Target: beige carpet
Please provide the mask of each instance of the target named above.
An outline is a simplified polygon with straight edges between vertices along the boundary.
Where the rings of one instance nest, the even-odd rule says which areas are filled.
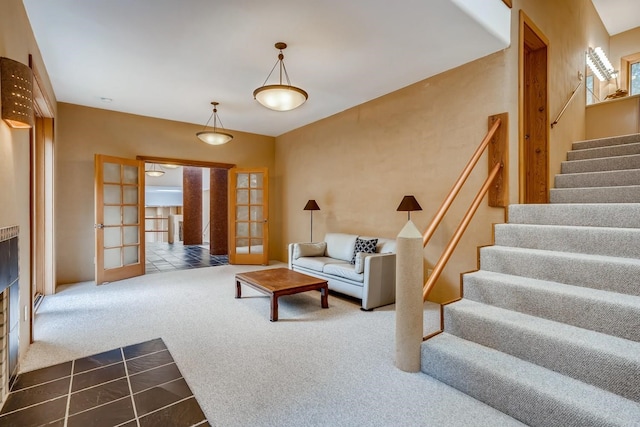
[[[358,302],[330,294],[328,310],[320,308],[320,295],[316,291],[280,298],[279,322],[269,322],[269,301],[267,297],[243,286],[243,299],[234,299],[234,273],[253,270],[256,266],[219,266],[206,268],[149,275],[100,286],[87,282],[62,287],[56,295],[45,298],[36,315],[35,341],[21,361],[21,372],[31,370],[110,349],[159,337],[163,339],[202,407],[212,426],[501,426],[523,425],[489,407],[421,373],[404,373],[394,367],[394,305],[367,312],[360,311]],[[438,311],[427,310],[427,322],[433,323],[438,317]]]

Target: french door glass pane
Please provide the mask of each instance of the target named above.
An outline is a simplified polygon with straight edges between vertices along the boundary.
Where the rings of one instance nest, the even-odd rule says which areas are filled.
[[[244,237],[249,237],[249,228],[248,223],[242,222],[240,222],[236,224],[236,236],[241,238]]]
[[[124,196],[123,203],[126,204],[137,204],[138,202],[138,187],[136,186],[125,186],[124,188],[123,186]]]
[[[120,165],[112,163],[104,163],[103,172],[104,175],[103,180],[105,182],[116,183],[120,183],[121,179],[120,178]]]
[[[263,223],[257,222],[252,222],[250,227],[251,237],[263,237]]]
[[[139,227],[137,226],[127,226],[125,227],[124,228],[124,243],[125,245],[130,244],[135,244],[139,243],[138,241],[139,231]]]
[[[104,225],[121,225],[121,206],[104,206]]]
[[[105,227],[104,230],[104,246],[109,247],[122,246],[121,235],[121,227]]]
[[[121,258],[122,250],[121,248],[113,248],[109,249],[104,249],[104,269],[108,269],[120,267],[122,266]]]
[[[263,214],[263,210],[262,206],[251,206],[251,221],[263,221],[264,219]]]
[[[262,204],[263,202],[263,191],[261,190],[251,189],[253,190],[250,190],[251,195],[250,196],[250,204]]]
[[[243,221],[247,221],[249,219],[248,214],[249,209],[248,206],[237,206],[236,219],[237,220]]]
[[[263,174],[259,173],[255,174],[251,174],[250,180],[252,189],[253,188],[262,188],[263,186]]]
[[[248,204],[249,202],[249,194],[248,190],[237,190],[237,193],[236,204]]]
[[[127,246],[125,247],[124,248],[124,263],[125,265],[136,264],[139,262],[138,252],[140,247],[136,246]]]
[[[248,174],[241,173],[237,174],[237,188],[248,188],[249,186],[249,174]]]
[[[252,243],[250,249],[252,253],[263,253],[263,244],[262,239],[252,239]]]
[[[137,206],[125,206],[124,209],[124,219],[123,223],[127,225],[139,224],[138,223],[138,210]]]
[[[124,166],[124,178],[123,182],[126,184],[138,184],[138,167],[134,166]]]
[[[104,204],[121,204],[121,185],[112,185],[104,184]]]

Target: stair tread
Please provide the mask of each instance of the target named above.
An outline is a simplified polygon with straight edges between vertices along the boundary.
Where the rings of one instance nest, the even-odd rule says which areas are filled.
[[[619,257],[640,258],[640,229],[636,228],[602,227],[559,225],[527,224],[496,224],[494,230],[496,246],[515,247],[547,250],[554,247],[556,251],[586,254],[595,254]]]
[[[633,341],[547,319],[466,299],[462,299],[454,303],[447,305],[444,310],[457,311],[463,311],[475,317],[489,318],[498,323],[503,323],[522,331],[528,331],[547,338],[560,339],[565,343],[580,347],[593,349],[617,357],[626,359],[635,363],[640,367],[640,343]],[[445,333],[447,331],[445,322]]]
[[[603,147],[623,144],[640,142],[640,133],[634,133],[632,134],[622,135],[609,137],[588,139],[589,140],[582,140],[573,142],[572,149],[576,150],[583,149],[599,147]]]
[[[640,228],[640,203],[610,203],[606,204],[598,203],[556,203],[552,204],[510,205],[508,209],[509,224],[516,224],[575,225],[578,226]]]
[[[611,145],[600,147],[592,147],[572,150],[567,153],[567,160],[569,161],[591,159],[609,157],[613,157],[623,155],[627,155],[640,154],[640,142],[630,142],[628,143]]]
[[[471,273],[464,274],[465,276],[476,277],[483,279],[489,279],[501,283],[509,283],[524,287],[538,289],[550,292],[556,294],[564,294],[585,299],[591,300],[595,302],[608,302],[640,310],[640,296],[625,294],[606,290],[583,287],[564,283],[532,278],[484,270],[478,270]]]
[[[424,372],[526,423],[548,426],[612,425],[625,426],[637,425],[640,418],[640,405],[633,401],[561,374],[478,344],[451,335],[447,333],[442,333],[425,342],[422,347],[423,368]],[[447,371],[439,366],[434,366],[430,369],[429,363],[436,356],[435,352],[441,353],[449,368],[455,371],[456,378],[445,378]],[[464,361],[464,365],[454,364],[458,361]],[[510,396],[509,400],[503,397]]]
[[[636,267],[640,267],[640,259],[602,255],[567,252],[553,250],[529,248],[512,247],[508,246],[493,245],[481,248],[481,252],[492,251],[509,251],[517,253],[528,253],[533,256],[552,256],[572,260],[585,260],[601,262],[613,263],[621,266],[626,265]]]

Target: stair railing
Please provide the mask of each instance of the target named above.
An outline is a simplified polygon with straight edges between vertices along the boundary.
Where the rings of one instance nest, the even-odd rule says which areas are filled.
[[[569,98],[564,105],[560,112],[556,118],[551,124],[551,128],[552,128],[558,123],[560,119],[563,115],[568,106],[575,96],[577,92],[583,83],[583,82],[582,78],[579,83],[571,94]]]
[[[505,207],[507,200],[507,184],[506,177],[508,112],[489,117],[489,130],[465,167],[433,218],[423,235],[423,248],[427,245],[439,225],[487,147],[490,147],[489,160],[489,175],[478,192],[437,262],[423,287],[423,301],[426,301],[429,294],[432,290],[473,217],[485,195],[490,191],[489,206]]]

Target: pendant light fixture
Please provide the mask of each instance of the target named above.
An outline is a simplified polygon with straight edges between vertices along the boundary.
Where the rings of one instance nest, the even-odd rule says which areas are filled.
[[[210,103],[213,105],[213,111],[209,119],[206,123],[204,127],[203,131],[196,133],[197,137],[202,141],[208,144],[213,145],[222,145],[227,143],[233,139],[233,137],[230,133],[222,132],[217,128],[217,122],[220,121],[221,127],[223,129],[221,120],[219,118],[217,112],[217,108],[218,102],[214,101]],[[214,121],[213,131],[209,131],[205,130],[207,126],[211,120],[212,117]]]
[[[149,169],[145,170],[146,175],[153,177],[159,177],[165,174],[165,171],[164,171],[160,169],[156,168],[156,163],[150,165],[152,166]]]
[[[280,51],[277,61],[262,86],[253,91],[253,97],[262,105],[272,110],[279,111],[290,111],[302,105],[308,98],[307,92],[300,88],[292,86],[284,63],[284,56],[282,52],[287,46],[285,42],[277,42],[274,47]],[[267,81],[277,66],[279,66],[279,84],[266,85]],[[283,73],[287,83],[283,85]]]

